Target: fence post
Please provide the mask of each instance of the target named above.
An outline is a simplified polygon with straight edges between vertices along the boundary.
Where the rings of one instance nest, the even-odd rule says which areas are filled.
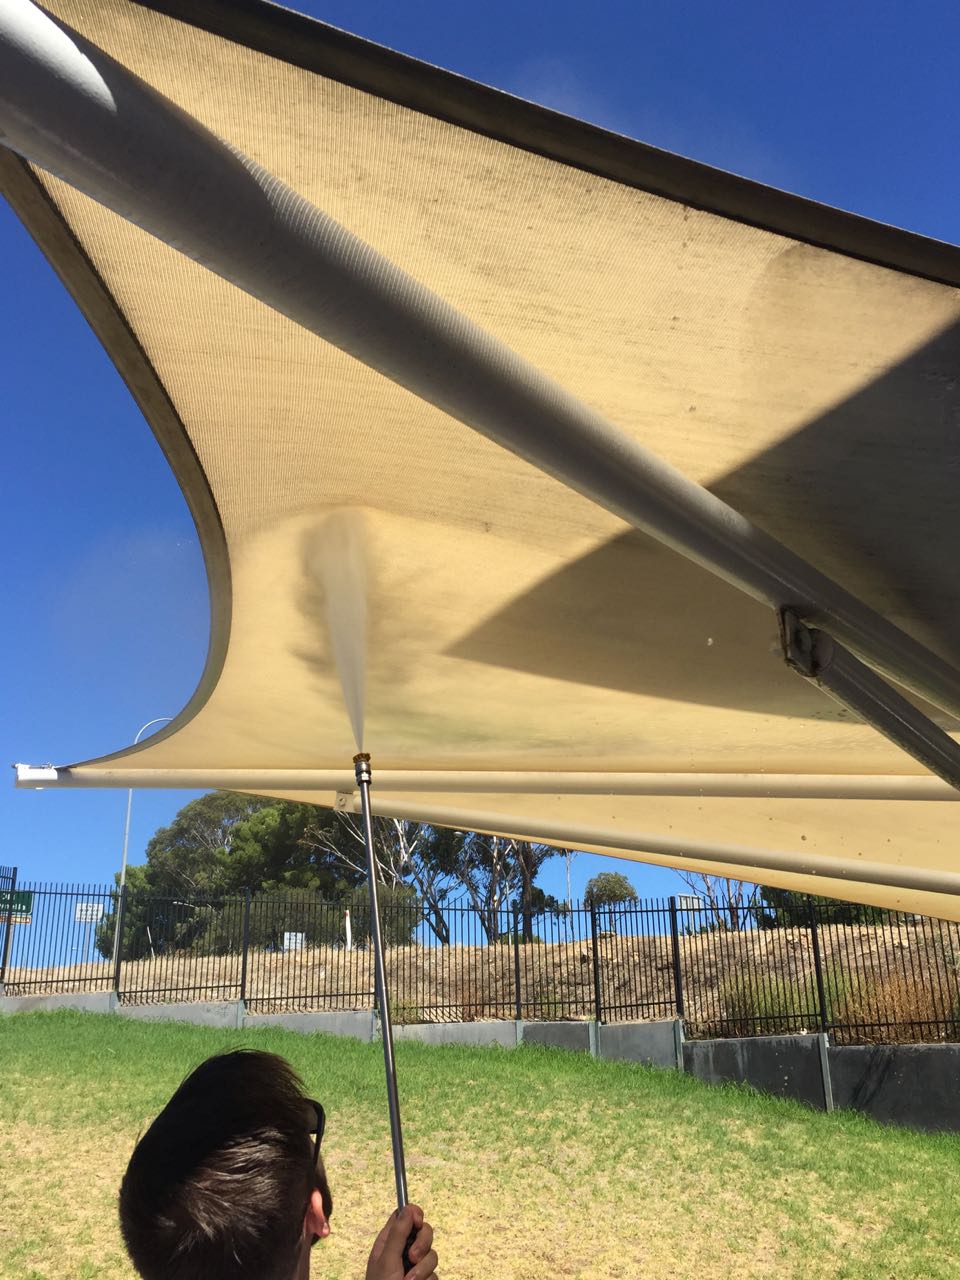
[[[242,953],[240,983],[240,1001],[245,1003],[247,994],[248,959],[250,931],[251,890],[247,886],[244,890],[244,898],[242,924]]]
[[[819,1012],[820,1029],[825,1035],[829,1029],[829,1023],[817,918],[815,905],[813,897],[808,894],[807,899],[809,923],[811,938]]]
[[[2,963],[0,963],[0,983],[5,982],[12,948],[13,930],[14,902],[17,883],[17,868],[13,868],[10,883],[10,896],[6,916]]]
[[[669,899],[670,922],[672,953],[672,961],[676,1014],[678,1018],[684,1018],[684,999],[681,966],[681,956],[679,932],[677,899],[672,895]]]
[[[514,981],[515,1005],[515,1017],[518,1024],[522,1019],[521,982],[519,909],[515,904],[512,911],[513,927]]]
[[[597,908],[594,902],[590,908],[593,967],[594,999],[595,1009],[595,1019],[598,1024],[602,1022],[603,1011],[602,1006],[602,995],[598,931]]]
[[[128,891],[126,883],[120,890],[117,912],[116,939],[113,984],[114,990],[118,997],[120,993],[121,971],[123,952],[123,932],[125,921]]]

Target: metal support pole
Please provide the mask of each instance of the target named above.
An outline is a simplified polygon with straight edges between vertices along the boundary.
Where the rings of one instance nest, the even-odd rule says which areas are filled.
[[[13,868],[10,885],[10,894],[6,916],[2,963],[0,963],[0,983],[5,982],[12,950],[13,932],[14,903],[17,883],[17,868]]]
[[[685,1069],[683,1048],[684,1042],[684,1024],[682,1019],[678,1017],[673,1022],[674,1045],[676,1069],[682,1073]]]
[[[122,891],[126,885],[129,839],[131,820],[133,792],[132,786],[128,790],[124,829],[119,887]],[[134,745],[139,744],[141,737],[146,730],[157,724],[169,721],[173,718],[164,716],[151,719],[142,725],[138,730],[134,739]],[[117,940],[120,934],[115,934],[112,963],[117,966]]]
[[[829,1017],[827,1005],[817,919],[814,898],[807,894],[808,914],[812,948],[819,1013],[820,1031],[825,1034],[829,1028]]]
[[[125,890],[128,855],[129,836],[131,821],[133,789],[128,789],[122,851],[122,856],[119,886],[121,893]],[[116,967],[118,954],[117,948],[118,946],[119,932],[115,932],[112,956],[112,962]]]
[[[950,785],[960,789],[960,745],[904,696],[888,684],[826,632],[805,626],[792,610],[779,611],[782,650],[787,665],[803,677],[813,682],[831,697]]]
[[[597,911],[596,905],[592,904],[590,909],[593,965],[593,973],[595,1016],[597,1024],[601,1023],[603,1018],[602,997]]]
[[[672,952],[672,963],[674,983],[676,1013],[678,1018],[684,1018],[684,1001],[681,966],[681,958],[678,917],[677,897],[671,896],[669,900],[670,921]]]
[[[370,790],[372,779],[369,754],[359,752],[354,758],[357,784],[360,791],[362,822],[366,853],[371,915],[371,935],[373,939],[376,995],[380,1016],[398,1210],[402,1210],[408,1202],[408,1196],[391,1021],[384,960],[377,885],[377,875],[370,802]]]
[[[512,933],[514,965],[515,1019],[519,1023],[522,1019],[521,982],[520,947],[519,930],[519,910],[515,904],[512,911],[513,928]]]
[[[123,948],[123,932],[126,914],[128,892],[126,884],[120,888],[115,935],[113,985],[118,998],[120,994],[121,971]]]
[[[247,992],[248,960],[250,933],[251,889],[247,886],[244,891],[244,898],[242,924],[242,954],[240,984],[240,1000],[245,1003]]]
[[[832,1112],[835,1108],[832,1084],[832,1078],[829,1059],[829,1037],[824,1031],[817,1036],[819,1058],[821,1070],[825,1111]]]

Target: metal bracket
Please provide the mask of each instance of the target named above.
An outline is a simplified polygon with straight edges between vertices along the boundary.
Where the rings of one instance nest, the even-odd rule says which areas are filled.
[[[960,790],[960,745],[915,705],[824,631],[807,626],[792,608],[778,610],[781,646],[786,664],[804,678],[813,681],[830,696],[953,787]]]
[[[38,789],[43,789],[43,784],[47,782],[58,782],[58,769],[52,765],[34,766],[18,763],[13,766],[16,773],[16,785],[21,786],[34,786]]]
[[[823,631],[807,627],[793,609],[785,608],[778,611],[780,640],[784,658],[790,668],[805,678],[819,680],[820,673],[831,665],[835,651],[835,641]]]

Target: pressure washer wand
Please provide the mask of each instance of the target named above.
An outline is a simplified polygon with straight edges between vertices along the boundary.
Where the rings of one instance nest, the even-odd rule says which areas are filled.
[[[369,753],[358,753],[354,758],[357,784],[360,792],[362,820],[367,862],[371,915],[370,927],[373,941],[376,997],[380,1015],[398,1210],[402,1210],[408,1204],[408,1197],[394,1053],[392,1026],[386,980],[377,886],[377,870],[374,847],[370,802],[370,790],[372,779]]]

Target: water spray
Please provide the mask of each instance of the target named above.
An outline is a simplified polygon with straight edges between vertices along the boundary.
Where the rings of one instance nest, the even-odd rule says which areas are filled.
[[[370,800],[372,777],[369,754],[362,752],[354,756],[356,779],[360,794],[363,833],[366,852],[371,918],[370,924],[374,950],[375,990],[380,1017],[395,1176],[398,1211],[402,1211],[408,1203],[408,1196],[394,1052],[392,1026],[387,988],[377,886],[377,868],[374,847]],[[405,1270],[410,1268],[405,1249],[404,1254]]]
[[[309,577],[322,591],[332,663],[338,675],[358,754],[353,757],[356,781],[360,794],[363,837],[365,846],[370,907],[370,928],[374,954],[375,991],[381,1026],[398,1212],[407,1206],[408,1196],[390,1010],[378,894],[377,863],[374,844],[370,798],[372,775],[369,753],[363,752],[366,684],[368,568],[368,548],[363,512],[356,509],[336,510],[312,531],[306,546],[306,566]],[[410,1269],[408,1250],[414,1238],[412,1233],[403,1254],[404,1274]]]

